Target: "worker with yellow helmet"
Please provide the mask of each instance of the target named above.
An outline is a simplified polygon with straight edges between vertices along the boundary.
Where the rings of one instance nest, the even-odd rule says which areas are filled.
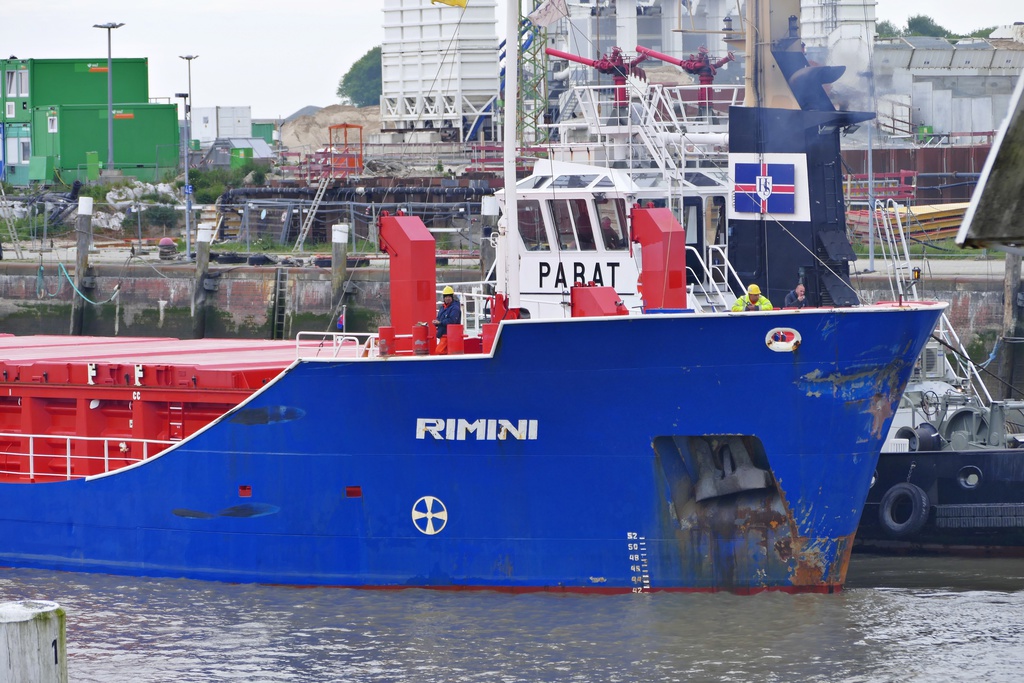
[[[767,297],[761,296],[761,292],[759,286],[755,284],[750,284],[746,294],[738,298],[733,305],[731,310],[735,312],[745,311],[772,310],[773,306]]]
[[[434,354],[446,355],[448,351],[447,326],[451,324],[461,324],[462,318],[460,304],[454,294],[454,290],[450,285],[444,287],[442,291],[442,298],[443,302],[438,312],[437,317],[433,322],[436,328],[438,343]]]

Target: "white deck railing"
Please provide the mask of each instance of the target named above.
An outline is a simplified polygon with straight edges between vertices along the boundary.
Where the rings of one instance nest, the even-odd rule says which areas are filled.
[[[64,480],[78,479],[97,474],[113,471],[150,458],[166,450],[175,441],[116,437],[86,437],[71,435],[8,433],[0,433],[0,442],[6,446],[0,450],[0,461],[7,463],[0,468],[0,478],[16,478]],[[89,444],[101,444],[102,455],[74,453],[89,450]],[[27,469],[9,467],[12,460],[26,465]],[[22,444],[20,449],[11,450],[12,443]],[[41,471],[41,465],[49,465],[49,471]],[[91,465],[101,462],[102,467]]]
[[[304,331],[298,333],[296,337],[296,357],[302,359],[321,358],[325,359],[342,358],[374,357],[378,356],[379,341],[377,333],[320,332]]]

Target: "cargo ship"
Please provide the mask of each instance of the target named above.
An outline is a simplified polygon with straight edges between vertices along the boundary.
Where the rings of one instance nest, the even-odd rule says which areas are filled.
[[[171,431],[173,398],[145,362],[109,360],[110,371],[85,363],[85,379],[74,383],[59,371],[5,376],[0,392],[22,407],[42,382],[77,406],[76,426],[104,407],[95,378],[130,399],[107,429],[117,440],[95,446],[103,427],[72,439],[77,427],[51,422],[42,435],[15,434],[0,485],[0,565],[273,584],[616,593],[658,591],[831,592],[842,588],[855,532],[883,441],[917,358],[945,305],[920,301],[858,306],[837,257],[818,274],[827,304],[816,308],[732,313],[721,309],[736,288],[758,280],[769,292],[795,262],[780,260],[776,269],[753,257],[748,279],[725,262],[726,252],[762,253],[765,241],[784,234],[841,257],[830,235],[843,229],[838,150],[838,131],[865,116],[833,109],[820,84],[829,74],[808,75],[797,35],[785,21],[782,39],[758,45],[761,63],[775,65],[796,88],[784,108],[734,107],[729,117],[730,168],[651,167],[620,175],[614,165],[542,165],[517,184],[514,152],[506,151],[496,291],[472,310],[488,312],[478,332],[448,326],[446,355],[436,355],[434,239],[415,215],[380,216],[380,248],[391,257],[391,324],[372,334],[299,337],[287,366],[247,377],[234,405],[202,426]],[[767,3],[749,2],[747,24],[772,35]],[[171,373],[197,401],[203,390],[185,365]],[[621,110],[602,126],[628,129],[633,118]],[[139,440],[166,434],[169,444],[133,445],[128,430]],[[763,132],[781,127],[797,134],[765,138]],[[514,117],[506,117],[506,140],[515,139]],[[507,88],[516,91],[515,69],[507,69]],[[634,138],[629,130],[616,130],[617,141]]]

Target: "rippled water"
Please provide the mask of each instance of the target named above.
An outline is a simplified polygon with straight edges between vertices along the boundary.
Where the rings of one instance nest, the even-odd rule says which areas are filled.
[[[847,591],[834,596],[766,594],[744,597],[725,594],[591,596],[410,590],[370,591],[231,585],[179,580],[154,580],[22,570],[0,570],[0,600],[44,599],[57,601],[67,612],[69,677],[72,682],[134,683],[196,681],[502,681],[782,681],[1019,681],[1024,672],[1024,561],[854,557]]]

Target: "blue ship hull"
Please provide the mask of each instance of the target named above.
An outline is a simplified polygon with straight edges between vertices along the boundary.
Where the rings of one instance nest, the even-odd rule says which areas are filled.
[[[56,483],[0,484],[0,564],[26,567],[273,584],[627,592],[653,590],[834,590],[843,583],[851,545],[881,445],[911,369],[942,308],[925,304],[912,308],[823,310],[709,316],[675,315],[503,323],[491,355],[297,362],[242,405],[159,457],[110,474]],[[764,343],[770,330],[781,327],[798,331],[803,342],[791,352],[775,352]]]

